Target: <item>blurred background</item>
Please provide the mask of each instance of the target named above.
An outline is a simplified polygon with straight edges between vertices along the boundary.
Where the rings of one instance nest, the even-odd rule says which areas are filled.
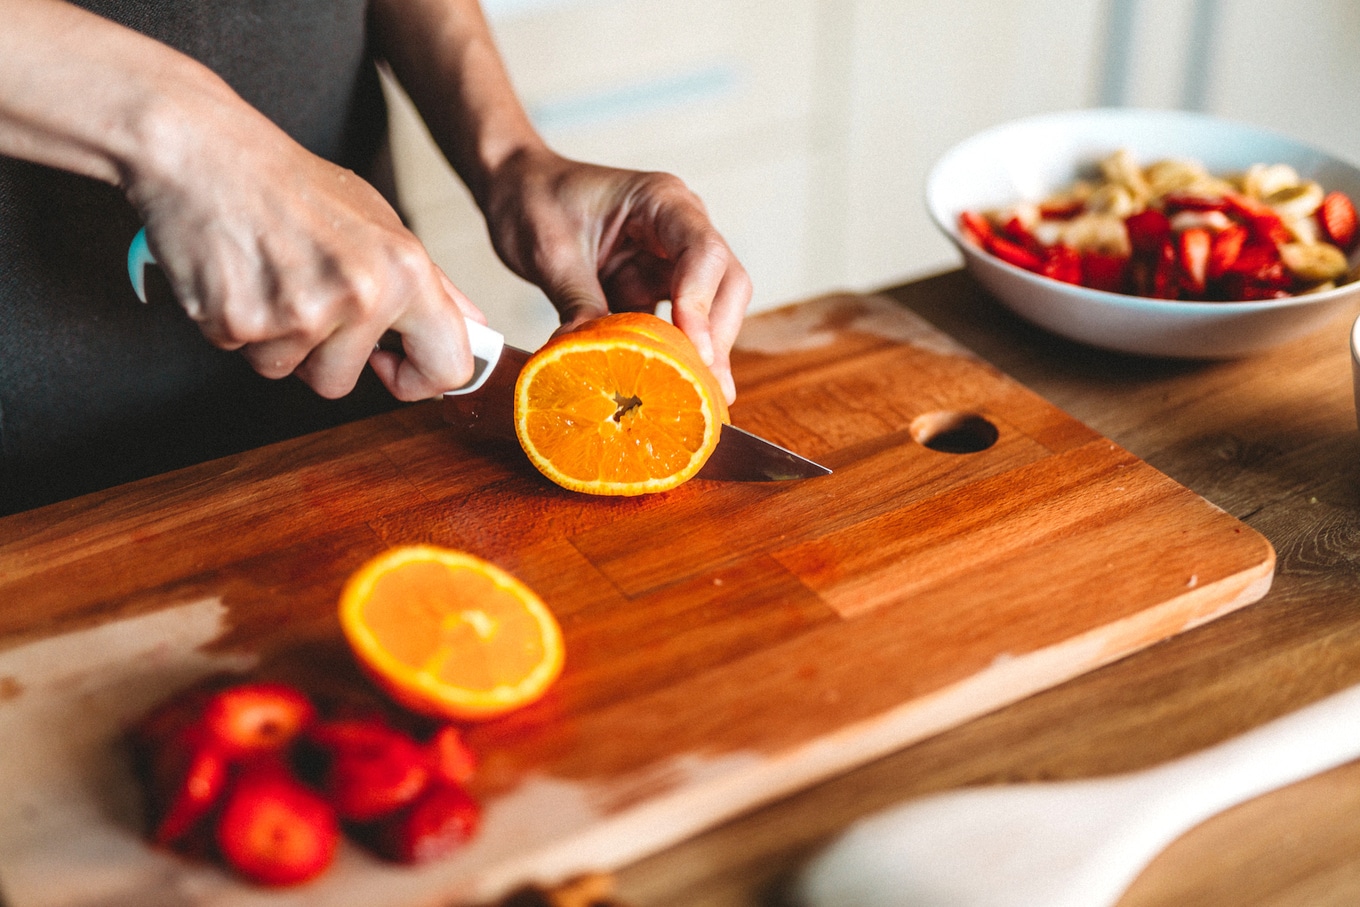
[[[698,192],[755,281],[754,312],[831,290],[869,290],[954,267],[960,259],[927,218],[923,202],[924,180],[933,162],[958,141],[993,124],[1037,113],[1093,106],[1134,106],[1199,110],[1285,132],[1360,164],[1360,2],[1338,0],[864,0],[483,0],[517,88],[537,125],[559,152],[596,162],[675,173]],[[508,272],[494,255],[476,209],[399,92],[393,92],[393,134],[401,191],[414,227],[440,265],[514,344],[536,349],[556,325],[555,313],[537,290]]]

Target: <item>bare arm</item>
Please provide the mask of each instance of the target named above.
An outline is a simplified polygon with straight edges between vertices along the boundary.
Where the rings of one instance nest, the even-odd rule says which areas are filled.
[[[700,200],[674,176],[589,165],[565,159],[551,151],[536,132],[514,92],[477,0],[373,0],[372,9],[377,45],[412,98],[447,158],[470,188],[487,219],[497,252],[510,268],[542,288],[559,311],[565,331],[612,310],[651,310],[661,300],[672,300],[674,319],[710,364],[732,400],[735,396],[728,357],[752,293],[749,277],[710,220]]]
[[[240,350],[258,372],[273,378],[295,372],[325,397],[347,394],[368,360],[397,398],[420,399],[460,384],[472,370],[461,316],[482,317],[432,262],[377,191],[355,175],[309,153],[245,102],[210,70],[167,46],[59,0],[0,0],[0,153],[79,173],[120,187],[145,220],[150,241],[182,305],[214,345]],[[407,356],[374,351],[375,342],[390,327],[402,332]]]

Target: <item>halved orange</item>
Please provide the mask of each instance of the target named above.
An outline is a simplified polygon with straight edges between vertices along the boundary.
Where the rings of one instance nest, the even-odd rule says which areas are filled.
[[[722,424],[731,421],[722,389],[687,337],[674,325],[648,313],[617,313],[599,319],[571,333],[555,337],[530,358],[517,379],[514,410],[517,436],[530,461],[549,479],[570,490],[603,495],[635,495],[669,490],[694,477],[717,446]]]
[[[339,618],[344,633],[361,666],[396,702],[416,711],[445,718],[479,720],[498,716],[538,700],[559,675],[565,658],[561,629],[549,609],[531,589],[506,571],[469,553],[434,546],[416,545],[394,548],[366,562],[347,581],[340,597]]]

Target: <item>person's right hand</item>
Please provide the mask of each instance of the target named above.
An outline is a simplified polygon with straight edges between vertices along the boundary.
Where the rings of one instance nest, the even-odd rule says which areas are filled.
[[[367,361],[395,397],[408,401],[434,396],[464,383],[473,369],[462,318],[485,319],[434,263],[378,191],[355,174],[308,153],[258,113],[229,97],[196,100],[217,106],[190,122],[213,124],[208,130],[185,128],[172,155],[159,154],[150,166],[132,173],[127,195],[142,210],[150,244],[179,301],[210,342],[223,349],[239,350],[257,372],[272,379],[295,374],[324,397],[341,397],[352,389]],[[389,328],[401,334],[404,354],[374,347]]]

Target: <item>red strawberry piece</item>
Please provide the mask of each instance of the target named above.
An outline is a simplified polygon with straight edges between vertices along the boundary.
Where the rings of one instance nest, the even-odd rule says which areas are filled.
[[[1062,245],[1055,245],[1044,252],[1042,264],[1039,273],[1059,281],[1074,284],[1080,284],[1082,277],[1082,265],[1080,253],[1068,246]]]
[[[1353,203],[1345,193],[1335,190],[1327,193],[1315,214],[1325,236],[1335,245],[1345,251],[1349,251],[1355,242],[1357,234],[1357,214]]]
[[[270,682],[241,683],[218,691],[209,698],[203,709],[203,725],[230,753],[242,756],[280,750],[291,742],[314,717],[315,707],[302,692],[286,684]]]
[[[1209,280],[1217,280],[1233,267],[1243,248],[1248,237],[1247,228],[1235,223],[1214,233],[1206,269],[1206,275]]]
[[[1125,225],[1134,255],[1154,257],[1158,255],[1171,234],[1170,220],[1165,213],[1156,209],[1145,209],[1144,211],[1131,215],[1125,219]]]
[[[1181,231],[1177,243],[1177,253],[1183,279],[1183,285],[1187,292],[1193,295],[1203,296],[1207,285],[1207,271],[1212,241],[1212,236],[1206,228],[1196,227]]]
[[[334,812],[322,798],[291,777],[286,770],[274,765],[246,764],[229,788],[216,824],[215,837],[220,853],[230,867],[252,882],[272,886],[294,885],[313,879],[326,869],[332,861],[340,839],[340,832]]]
[[[959,216],[958,220],[960,232],[978,246],[985,248],[987,239],[994,233],[991,223],[985,216],[971,211],[964,211]]]
[[[1037,253],[1043,249],[1043,245],[1037,239],[1021,218],[1017,216],[1012,216],[1003,224],[1001,229],[1005,236],[1026,248]]]
[[[1026,270],[1037,272],[1041,270],[1043,261],[1038,255],[1021,245],[1002,236],[994,234],[987,238],[985,248],[992,254],[1008,263]]]
[[[1232,265],[1223,275],[1221,295],[1226,299],[1257,300],[1276,298],[1288,295],[1292,282],[1289,273],[1282,263],[1277,248],[1272,244],[1255,239],[1248,239]]]
[[[426,748],[435,778],[459,784],[468,782],[476,772],[476,757],[457,728],[451,725],[445,725],[439,729],[427,743]]]
[[[1165,299],[1178,299],[1180,294],[1179,272],[1180,268],[1176,245],[1168,236],[1157,254],[1153,267],[1148,295],[1154,298]]]
[[[1162,200],[1163,210],[1169,213],[1174,213],[1182,211],[1195,211],[1199,212],[1216,211],[1229,211],[1230,203],[1221,196],[1205,196],[1186,193],[1167,193]]]
[[[1290,242],[1292,235],[1282,219],[1269,207],[1244,196],[1231,194],[1224,196],[1228,213],[1247,227],[1253,239],[1277,246]]]
[[[472,838],[480,823],[480,807],[461,785],[444,782],[434,782],[415,801],[397,813],[365,829],[360,838],[381,857],[401,863],[419,863],[447,855]]]
[[[1243,247],[1229,271],[1243,275],[1250,281],[1266,285],[1278,289],[1289,289],[1291,278],[1280,257],[1277,247],[1270,243],[1249,240]]]
[[[1084,212],[1086,203],[1079,199],[1073,198],[1057,201],[1048,201],[1040,203],[1038,210],[1042,219],[1069,220]]]
[[[196,827],[217,805],[227,786],[229,761],[223,752],[194,728],[189,728],[145,756],[146,788],[151,840],[158,845],[178,848]]]
[[[375,719],[349,718],[319,723],[308,732],[306,750],[316,759],[319,786],[341,820],[364,823],[390,813],[411,802],[426,788],[432,769],[426,750],[411,737]]]
[[[1088,288],[1110,292],[1122,292],[1125,288],[1129,257],[1105,254],[1099,252],[1089,251],[1081,255],[1082,284]]]

